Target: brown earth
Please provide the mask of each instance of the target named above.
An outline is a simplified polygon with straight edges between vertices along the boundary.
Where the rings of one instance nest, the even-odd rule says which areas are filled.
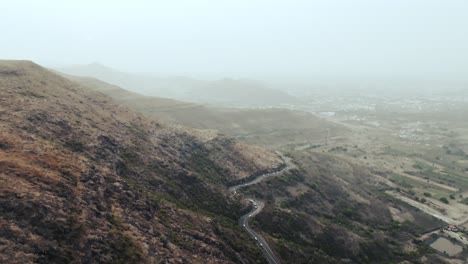
[[[116,104],[111,98],[59,76],[31,62],[25,61],[0,61],[0,263],[255,263],[265,261],[259,249],[236,224],[243,205],[227,196],[225,186],[232,180],[280,165],[281,159],[273,152],[261,148],[246,146],[216,133],[166,126],[155,120]]]

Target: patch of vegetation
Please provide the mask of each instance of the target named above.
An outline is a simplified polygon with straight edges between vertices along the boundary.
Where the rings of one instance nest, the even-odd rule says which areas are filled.
[[[405,157],[408,156],[408,153],[404,151],[396,149],[390,146],[386,146],[383,148],[382,149],[384,153],[389,155],[401,157]]]
[[[464,199],[459,202],[466,205],[468,205],[468,197],[464,198]]]
[[[138,264],[144,262],[142,250],[139,246],[138,247],[135,243],[129,236],[118,230],[111,231],[109,240],[111,249],[112,263],[119,264]]]
[[[423,163],[416,163],[414,166],[418,168],[422,168],[422,170],[415,171],[411,172],[406,170],[406,173],[426,179],[429,179],[438,183],[454,186],[458,186],[461,188],[468,188],[468,179],[466,176],[460,175],[455,171],[450,171],[438,172],[434,171],[431,167]],[[417,185],[423,184],[422,182]],[[430,187],[428,184],[426,187]]]
[[[139,155],[135,152],[129,149],[126,149],[120,153],[120,157],[126,162],[130,164],[135,165],[139,163],[140,159]]]
[[[148,141],[148,133],[143,129],[141,127],[134,123],[131,123],[131,124],[127,126],[128,130],[136,137],[144,141]]]
[[[463,157],[465,157],[468,155],[455,143],[450,143],[448,146],[446,145],[443,146],[443,150],[444,148],[446,152],[446,154],[451,155]]]
[[[162,201],[168,201],[176,205],[182,209],[189,210],[213,217],[216,216],[221,216],[238,221],[239,213],[241,206],[238,201],[228,201],[222,193],[212,188],[200,179],[196,177],[182,173],[176,173],[170,178],[165,180],[162,186],[153,178],[149,177],[137,180],[130,178],[125,178],[126,182],[135,190],[141,193],[148,199],[157,205]],[[164,173],[163,171],[159,173]]]
[[[448,199],[444,197],[441,197],[439,200],[444,203],[447,204],[449,203]]]
[[[432,171],[432,168],[426,164],[422,162],[418,161],[413,165],[413,168],[418,170],[425,171]]]
[[[75,139],[70,139],[72,140],[69,140],[64,143],[64,147],[65,147],[73,151],[74,152],[83,152],[85,148],[85,145],[81,142]]]
[[[226,176],[227,171],[217,165],[210,159],[206,153],[197,152],[190,157],[189,162],[192,166],[195,172],[197,172],[199,176],[203,179],[208,180],[209,182],[221,184],[225,185],[228,181],[228,177]]]
[[[113,228],[121,229],[122,227],[122,221],[119,217],[114,214],[110,214],[108,218],[109,223],[115,227]]]
[[[347,152],[348,150],[347,148],[340,146],[336,146],[338,147],[334,147],[330,149],[329,148],[329,152]]]
[[[45,98],[45,96],[43,96],[34,92],[30,91],[18,91],[18,94],[28,97],[38,98],[41,99]]]
[[[79,182],[79,180],[77,176],[73,174],[72,168],[69,165],[60,163],[62,164],[59,164],[59,170],[61,174],[61,176],[68,180],[69,181],[75,186],[78,186]]]
[[[196,179],[187,183],[182,192],[171,192],[170,194],[179,200],[187,207],[194,211],[202,213],[211,216],[215,215],[227,217],[236,221],[239,217],[238,213],[240,210],[241,205],[237,202],[229,203],[222,194],[210,188],[202,182]]]
[[[415,186],[422,184],[410,178],[402,176],[403,175],[394,174],[390,176],[389,180],[396,183],[400,186],[404,188],[410,189],[414,187]]]
[[[11,148],[12,146],[11,147],[10,143],[4,141],[0,141],[0,149],[6,150]]]

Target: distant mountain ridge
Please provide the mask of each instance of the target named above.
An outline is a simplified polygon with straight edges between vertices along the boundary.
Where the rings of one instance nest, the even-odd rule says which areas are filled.
[[[146,96],[126,90],[117,86],[109,84],[94,78],[66,75],[62,74],[63,76],[111,97],[116,101],[133,109],[166,122],[180,124],[184,126],[200,129],[213,129],[230,136],[235,137],[247,143],[268,146],[280,146],[296,141],[295,144],[303,144],[325,142],[328,132],[332,137],[345,135],[349,131],[343,126],[320,118],[310,113],[277,108],[265,109],[244,109],[221,107],[211,107],[198,104],[151,96]]]
[[[174,99],[192,102],[236,106],[277,106],[297,102],[296,98],[282,91],[269,88],[259,81],[227,78],[215,81],[208,81],[198,80],[186,77],[158,77],[121,72],[98,63],[94,63],[87,65],[79,65],[55,69],[61,72],[72,75],[97,78],[101,80],[121,87],[128,90],[151,96],[166,97]]]

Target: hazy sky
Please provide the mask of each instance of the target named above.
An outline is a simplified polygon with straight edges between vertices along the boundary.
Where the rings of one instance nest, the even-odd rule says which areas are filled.
[[[286,0],[282,1],[266,0],[155,0],[151,1],[135,0],[122,1],[88,0],[73,1],[57,0],[11,0],[0,2],[1,20],[0,58],[11,59],[28,59],[47,64],[85,64],[97,61],[118,69],[135,72],[150,72],[166,75],[185,75],[201,78],[214,78],[226,76],[252,78],[313,78],[319,76],[355,77],[390,76],[425,78],[460,78],[468,76],[468,0],[312,0],[302,1]]]

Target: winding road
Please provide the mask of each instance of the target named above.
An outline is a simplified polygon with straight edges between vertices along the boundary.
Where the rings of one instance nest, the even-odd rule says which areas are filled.
[[[242,227],[255,239],[262,250],[265,254],[269,263],[272,264],[280,264],[280,261],[275,255],[264,238],[259,234],[252,229],[249,225],[249,220],[256,215],[261,212],[264,207],[264,202],[253,198],[247,198],[254,208],[248,213],[240,217],[239,222]],[[291,168],[290,162],[287,158],[280,154],[284,161],[285,161],[286,167],[277,171],[272,172],[261,175],[249,182],[233,186],[229,188],[229,191],[235,195],[237,194],[237,190],[243,187],[255,184],[263,180],[267,177],[277,175]]]

